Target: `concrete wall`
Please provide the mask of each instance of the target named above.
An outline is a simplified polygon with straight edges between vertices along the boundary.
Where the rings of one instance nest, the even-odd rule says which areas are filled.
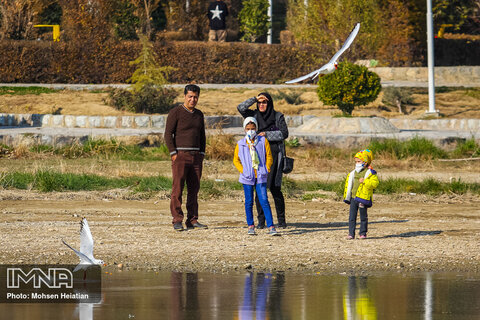
[[[41,114],[0,114],[0,127],[4,126],[13,127],[43,127],[66,128],[109,128],[130,129],[153,128],[160,129],[165,127],[166,115],[127,116],[85,116],[63,115]],[[212,128],[220,127],[224,128],[235,127],[242,127],[243,119],[241,116],[206,116],[205,119],[207,127]],[[314,116],[286,116],[286,120],[289,126],[294,127],[302,125],[306,121]]]
[[[480,132],[480,119],[432,119],[428,120],[406,119],[389,119],[392,124],[396,127],[402,130],[418,130],[451,131],[478,132]]]
[[[435,84],[442,86],[452,85],[457,86],[480,86],[480,66],[458,66],[454,67],[435,67]],[[370,70],[378,74],[382,81],[428,82],[428,68],[424,67],[401,67],[397,68],[375,67],[370,68]]]

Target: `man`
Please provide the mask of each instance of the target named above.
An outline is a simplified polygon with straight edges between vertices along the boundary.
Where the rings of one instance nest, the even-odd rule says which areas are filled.
[[[182,209],[182,195],[185,181],[187,185],[187,199],[186,206],[187,212],[186,229],[201,228],[205,229],[208,227],[198,222],[198,194],[199,190],[206,144],[204,117],[203,113],[199,110],[195,108],[198,102],[200,91],[198,86],[189,84],[184,88],[184,104],[176,106],[169,113],[167,119],[164,137],[165,141],[170,153],[172,162],[172,191],[170,204],[170,208],[173,219],[173,226],[175,231],[184,231],[183,224],[182,224],[184,216]]]
[[[209,41],[214,41],[225,42],[227,37],[226,26],[225,20],[228,15],[228,11],[227,6],[224,1],[218,0],[210,3],[207,13],[210,22]]]

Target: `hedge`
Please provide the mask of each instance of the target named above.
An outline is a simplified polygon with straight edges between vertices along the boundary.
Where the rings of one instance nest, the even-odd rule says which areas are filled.
[[[163,65],[177,68],[171,74],[169,80],[174,83],[196,82],[201,83],[279,83],[297,77],[313,70],[331,58],[312,48],[278,44],[270,45],[235,42],[227,43],[214,43],[187,41],[155,42],[155,48]],[[94,84],[107,83],[125,83],[133,72],[133,67],[128,63],[136,58],[140,51],[140,42],[108,42],[99,46],[69,42],[19,41],[0,41],[0,83],[90,83]],[[436,39],[436,65],[480,65],[480,41]],[[362,58],[351,51],[344,56],[351,61]]]

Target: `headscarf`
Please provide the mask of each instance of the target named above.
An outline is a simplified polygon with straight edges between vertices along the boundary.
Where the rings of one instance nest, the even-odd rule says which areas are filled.
[[[252,167],[257,171],[260,163],[259,158],[257,152],[255,148],[258,142],[257,135],[253,136],[253,137],[247,134],[246,133],[245,138],[249,151],[252,163]],[[248,117],[244,119],[243,126],[244,130],[246,126],[250,123],[254,123],[257,128],[258,126],[257,120],[253,117]]]
[[[370,166],[373,160],[373,154],[371,150],[367,149],[359,151],[355,154],[354,158],[357,158],[361,160],[367,164],[367,166]]]
[[[265,112],[260,112],[258,106],[258,102],[257,105],[257,109],[255,110],[258,123],[257,131],[260,132],[276,130],[275,112],[273,104],[273,100],[269,93],[265,93],[267,92],[263,92],[259,94],[259,96],[261,95],[265,96],[268,100],[267,101],[267,108]]]

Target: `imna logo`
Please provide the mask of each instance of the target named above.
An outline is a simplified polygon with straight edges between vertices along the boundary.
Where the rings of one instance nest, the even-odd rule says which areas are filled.
[[[20,288],[20,286],[28,285],[29,283],[33,284],[33,288],[40,288],[44,286],[48,288],[73,288],[73,276],[71,271],[65,268],[49,268],[46,273],[41,269],[35,267],[26,273],[22,268],[7,268],[7,288]]]

